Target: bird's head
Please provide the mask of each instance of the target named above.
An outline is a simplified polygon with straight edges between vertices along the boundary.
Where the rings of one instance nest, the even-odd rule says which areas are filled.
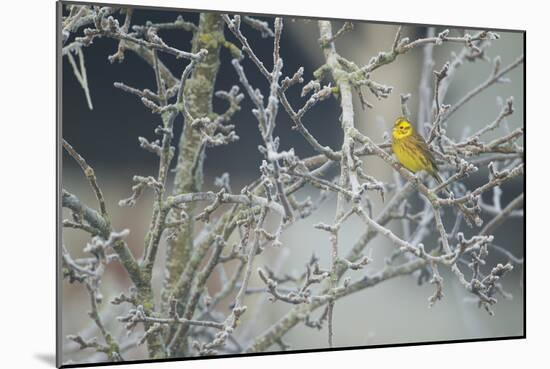
[[[394,139],[401,139],[405,138],[409,136],[413,133],[413,128],[411,123],[404,117],[399,117],[395,122],[392,131],[392,135]]]

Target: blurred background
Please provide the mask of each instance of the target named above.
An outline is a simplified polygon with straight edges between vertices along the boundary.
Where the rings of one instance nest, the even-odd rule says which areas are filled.
[[[152,68],[129,50],[123,63],[110,64],[106,57],[116,52],[118,42],[108,39],[96,39],[91,47],[83,49],[93,109],[89,111],[84,93],[74,75],[67,59],[63,57],[63,118],[62,135],[94,168],[105,197],[114,229],[130,229],[128,243],[137,259],[141,256],[143,241],[151,218],[152,196],[147,192],[134,208],[119,208],[118,201],[131,195],[132,175],[157,175],[158,158],[140,148],[137,137],[154,138],[154,128],[161,122],[136,97],[113,87],[114,82],[123,82],[133,87],[155,89],[155,78]],[[512,336],[523,335],[523,266],[518,266],[501,281],[514,298],[510,300],[501,299],[494,307],[495,316],[491,317],[473,301],[446,268],[440,268],[444,281],[444,299],[428,309],[428,298],[435,288],[428,283],[419,286],[414,276],[400,277],[342,299],[336,305],[334,319],[335,346],[354,346]],[[421,48],[417,48],[371,74],[374,81],[395,87],[389,98],[380,100],[366,93],[374,108],[363,111],[356,95],[354,102],[357,128],[377,142],[383,141],[396,116],[401,114],[399,93],[411,93],[409,107],[413,117],[417,117],[418,93],[423,57]],[[214,178],[228,171],[234,193],[257,177],[262,157],[256,148],[262,141],[247,97],[232,120],[240,140],[230,145],[206,149],[204,190],[214,190]],[[297,223],[285,231],[280,249],[269,248],[256,261],[257,266],[265,265],[282,274],[300,275],[313,253],[319,257],[321,266],[329,266],[330,243],[327,234],[311,227],[318,222],[332,223],[336,202],[331,198],[312,216]],[[514,96],[515,113],[506,120],[510,129],[523,126],[524,79],[521,66],[508,73],[509,83],[495,84],[467,104],[450,118],[448,136],[458,139],[468,130],[473,132],[493,121],[502,109],[496,101]],[[316,21],[285,16],[281,48],[284,63],[283,74],[291,76],[301,65],[305,68],[304,78],[306,82],[313,78],[311,73],[325,62],[318,44],[319,33]],[[354,22],[355,29],[336,40],[336,47],[341,55],[361,66],[380,51],[390,50],[398,25]],[[63,282],[61,307],[63,336],[80,332],[86,338],[97,335],[88,316],[89,299],[84,286]],[[247,296],[245,302],[249,309],[236,335],[245,341],[253,338],[276,322],[291,307],[283,302],[270,303],[264,293]],[[337,99],[329,99],[316,105],[304,118],[304,123],[321,144],[337,149],[342,143],[342,134],[338,118],[340,111]],[[130,284],[122,269],[112,262],[108,268],[101,287],[104,297],[102,316],[107,326],[126,342],[134,343],[139,331],[129,337],[116,319],[124,311],[108,302],[115,296],[127,291]],[[492,62],[464,63],[457,72],[444,103],[453,105],[466,93],[487,79],[493,68]],[[485,54],[491,59],[500,55],[503,67],[512,62],[524,51],[523,33],[497,31],[501,39],[493,41]],[[63,153],[63,186],[89,205],[95,205],[93,193],[80,169],[69,156]],[[523,218],[508,219],[497,231],[494,242],[522,258],[524,247]],[[292,129],[291,121],[281,107],[275,132],[281,139],[281,149],[294,148],[297,155],[304,157],[315,154],[300,134]],[[327,328],[319,331],[298,324],[284,339],[294,349],[327,348]],[[354,280],[383,268],[385,259],[395,248],[383,238],[377,236],[365,250],[375,261],[366,268],[349,274]],[[198,13],[136,9],[131,24],[174,21],[179,14],[187,21],[198,21]],[[243,24],[242,29],[258,56],[271,68],[273,47],[272,38],[262,38],[260,33]],[[217,80],[217,90],[227,90],[239,82],[226,49],[221,52],[222,65]],[[364,231],[363,223],[353,218],[342,228],[340,246],[343,255]],[[89,239],[82,232],[63,229],[63,241],[73,257],[85,256],[81,250]],[[434,69],[438,70],[463,48],[458,44],[447,43],[434,48]],[[158,32],[166,43],[182,50],[189,50],[191,34],[180,30]],[[364,158],[364,164],[369,174],[389,182],[393,181],[392,169],[376,158]],[[64,361],[102,361],[105,357],[78,351],[76,345],[64,339]],[[268,84],[246,57],[243,62],[249,80],[267,96]],[[503,206],[523,191],[523,177],[503,185]],[[180,75],[187,62],[159,53],[160,58],[176,76]],[[402,36],[412,39],[426,37],[427,27],[403,24]],[[296,110],[306,102],[300,95],[301,87],[293,87],[286,94]],[[485,167],[465,182],[471,190],[487,180]],[[165,244],[162,243],[155,276],[156,287],[161,287]],[[145,358],[146,349],[132,347],[124,357],[128,360]],[[502,255],[492,252],[487,261],[488,268],[507,261]],[[319,192],[307,187],[298,194],[299,199],[318,196]],[[215,274],[209,285],[210,295],[216,293],[221,286]],[[416,193],[409,200],[418,212],[423,204]],[[218,112],[224,111],[226,102],[216,99],[213,104]],[[454,222],[451,212],[446,212],[445,224],[449,229]],[[450,36],[476,31],[450,28]],[[400,221],[389,226],[398,236],[402,231]],[[374,213],[380,211],[383,204],[374,195]],[[489,139],[503,134],[503,127],[485,136]],[[175,126],[176,138],[182,130],[181,116]],[[343,21],[332,21],[334,33],[343,25]],[[492,203],[492,191],[483,196],[485,203]],[[273,27],[273,17],[260,17]],[[252,287],[263,285],[254,275]],[[435,34],[449,27],[435,26]],[[233,264],[229,263],[225,271],[230,275]],[[226,309],[232,301],[228,299],[222,306]],[[423,243],[428,244],[436,238],[427,238]],[[235,41],[228,30],[225,37]],[[70,215],[65,209],[62,216],[66,219]],[[167,182],[172,184],[172,173]],[[491,215],[484,214],[485,222]]]

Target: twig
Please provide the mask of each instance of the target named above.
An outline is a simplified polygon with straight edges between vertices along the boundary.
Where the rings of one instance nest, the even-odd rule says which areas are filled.
[[[78,55],[79,59],[79,68],[77,66],[71,51],[67,52],[66,54],[71,65],[73,69],[74,74],[82,88],[85,94],[89,110],[93,110],[93,105],[91,99],[87,78],[87,74],[85,64],[84,55],[81,47],[75,47],[74,50],[77,55]]]
[[[444,119],[446,120],[460,108],[474,97],[484,90],[500,80],[504,75],[518,66],[523,63],[524,59],[523,55],[518,58],[518,59],[496,73],[492,75],[484,82],[472,90],[468,93],[456,103],[449,108],[445,114]]]
[[[97,177],[96,179],[95,173],[92,167],[88,165],[84,158],[79,154],[76,151],[67,141],[63,139],[63,146],[67,151],[77,162],[83,171],[91,186],[93,190],[97,200],[99,202],[101,214],[104,218],[108,216],[107,212],[104,198],[101,190],[97,182]]]
[[[518,208],[523,206],[524,202],[524,194],[522,193],[514,199],[496,216],[488,222],[480,232],[479,235],[489,235],[507,219],[514,210]]]

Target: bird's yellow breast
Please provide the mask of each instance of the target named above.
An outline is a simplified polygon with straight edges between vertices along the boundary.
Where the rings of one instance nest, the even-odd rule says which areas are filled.
[[[406,168],[414,173],[419,171],[425,169],[425,164],[416,149],[407,144],[406,139],[396,139],[394,133],[394,138],[392,144],[392,149],[398,161]]]

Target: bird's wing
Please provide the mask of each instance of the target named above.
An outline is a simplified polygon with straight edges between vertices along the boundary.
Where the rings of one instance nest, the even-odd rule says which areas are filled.
[[[414,137],[418,146],[423,153],[428,162],[426,166],[431,166],[433,173],[430,174],[436,173],[438,172],[438,168],[437,163],[433,154],[423,137],[416,133],[415,132]]]

